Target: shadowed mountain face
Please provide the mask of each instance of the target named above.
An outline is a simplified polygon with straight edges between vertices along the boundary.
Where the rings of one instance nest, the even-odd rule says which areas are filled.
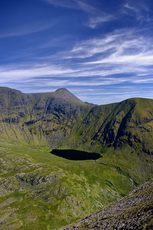
[[[50,152],[53,154],[57,156],[62,157],[66,159],[73,160],[95,160],[100,158],[102,156],[98,153],[88,152],[75,150],[71,149],[64,149],[62,150],[58,149],[54,149]]]
[[[88,111],[91,106],[84,103],[66,89],[59,89],[54,92],[50,93],[23,94],[22,92],[12,89],[1,87],[0,90],[0,122],[2,133],[5,136],[13,138],[23,139],[27,141],[39,138],[39,139],[45,139],[52,146],[56,147],[68,137],[75,123],[77,123],[81,116]],[[11,126],[10,132],[6,131],[8,129],[7,125]]]

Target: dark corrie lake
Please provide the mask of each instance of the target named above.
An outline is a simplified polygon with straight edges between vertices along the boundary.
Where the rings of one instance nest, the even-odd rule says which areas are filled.
[[[60,157],[71,160],[95,160],[100,158],[102,156],[98,153],[90,152],[75,150],[71,149],[54,149],[50,152],[53,154]]]

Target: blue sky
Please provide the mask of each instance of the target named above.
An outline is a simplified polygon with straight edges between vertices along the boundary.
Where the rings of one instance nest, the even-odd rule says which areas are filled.
[[[38,92],[53,91],[64,86],[83,100],[94,103],[103,104],[119,101],[132,97],[145,97],[153,98],[153,0],[87,0],[6,0],[0,2],[0,86],[5,86],[15,88],[25,92]]]

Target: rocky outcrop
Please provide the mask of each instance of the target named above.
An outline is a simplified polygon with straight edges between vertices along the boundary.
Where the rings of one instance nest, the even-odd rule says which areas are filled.
[[[83,219],[76,224],[74,225],[63,228],[63,230],[69,230],[73,229],[78,230],[88,229],[89,230],[93,229],[100,230],[110,230],[114,229],[119,230],[139,230],[137,229],[149,230],[153,229],[153,181],[149,181],[151,182],[146,182],[146,183],[137,188],[126,197],[117,202],[118,203],[113,204],[107,208],[97,213],[91,215]]]

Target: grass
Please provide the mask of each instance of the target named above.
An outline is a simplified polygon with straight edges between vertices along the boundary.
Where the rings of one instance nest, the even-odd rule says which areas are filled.
[[[97,211],[112,202],[127,194],[134,186],[151,177],[152,171],[147,166],[149,159],[145,156],[139,156],[135,153],[131,154],[127,149],[122,152],[115,152],[111,149],[103,154],[103,157],[97,160],[88,160],[80,161],[68,160],[54,155],[50,153],[51,149],[46,146],[38,146],[22,143],[8,142],[0,140],[0,156],[2,163],[0,178],[1,189],[0,190],[0,203],[3,207],[0,211],[0,216],[5,219],[3,229],[6,229],[10,226],[14,226],[14,229],[29,229],[55,229],[73,222],[93,212]],[[45,179],[49,177],[49,181],[32,185],[31,181],[40,179],[41,178]],[[24,182],[17,179],[17,175],[23,175]],[[145,160],[140,164],[141,159]],[[10,215],[6,216],[10,211]]]

